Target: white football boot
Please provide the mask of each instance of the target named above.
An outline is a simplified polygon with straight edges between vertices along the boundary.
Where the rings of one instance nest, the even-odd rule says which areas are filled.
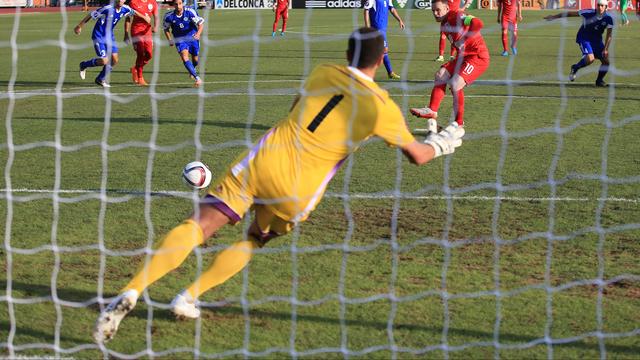
[[[82,68],[82,62],[79,66],[79,75],[82,80],[85,80],[86,76],[86,68]]]
[[[194,319],[199,318],[201,313],[197,306],[197,302],[190,299],[188,299],[188,295],[184,292],[177,295],[172,301],[170,305],[171,307],[171,311],[178,317],[184,317]]]
[[[410,108],[410,110],[411,114],[417,117],[431,119],[437,119],[438,115],[438,113],[432,110],[428,107],[423,107],[425,108]]]
[[[117,296],[102,312],[96,322],[93,333],[94,340],[98,343],[105,343],[109,341],[114,337],[120,323],[125,316],[133,309],[136,304],[138,296],[138,292],[135,290],[129,290]]]

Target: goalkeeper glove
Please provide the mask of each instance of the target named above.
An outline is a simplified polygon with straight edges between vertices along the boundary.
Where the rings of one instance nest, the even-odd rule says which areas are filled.
[[[424,141],[424,143],[430,145],[434,148],[435,152],[434,158],[438,157],[442,155],[447,155],[453,153],[457,147],[461,145],[463,135],[464,137],[465,132],[464,128],[459,126],[457,122],[453,122],[439,133],[430,132]]]

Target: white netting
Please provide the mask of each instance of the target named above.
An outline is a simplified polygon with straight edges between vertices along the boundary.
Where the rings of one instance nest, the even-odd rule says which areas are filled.
[[[187,327],[182,322],[175,333],[167,316],[169,297],[207,266],[214,253],[228,246],[225,242],[198,249],[196,259],[170,283],[156,283],[141,297],[136,314],[125,320],[115,341],[102,348],[92,343],[89,334],[101,304],[106,303],[150,250],[156,238],[197,205],[198,195],[178,187],[181,166],[191,160],[212,158],[218,172],[283,114],[307,74],[320,62],[341,62],[348,33],[361,24],[362,10],[293,10],[286,39],[270,38],[270,11],[204,11],[206,23],[201,49],[203,87],[191,90],[174,50],[162,45],[157,33],[154,60],[146,67],[151,86],[143,92],[126,86],[129,53],[115,69],[111,90],[69,83],[78,61],[89,56],[89,22],[81,39],[69,37],[70,30],[81,17],[62,8],[60,25],[52,38],[28,36],[41,25],[24,13],[2,16],[0,47],[5,63],[0,68],[0,81],[7,86],[0,94],[6,125],[0,148],[4,165],[3,193],[5,290],[0,297],[0,354],[11,357],[38,355],[61,357],[232,357],[275,356],[484,357],[635,357],[640,351],[638,213],[640,172],[634,140],[639,133],[637,54],[627,48],[639,40],[636,32],[614,30],[608,90],[590,88],[598,65],[581,70],[578,86],[566,86],[567,65],[579,58],[573,40],[578,23],[564,20],[554,24],[534,20],[520,27],[521,55],[501,60],[493,50],[492,68],[467,93],[468,134],[460,151],[425,170],[408,167],[401,153],[372,140],[347,161],[312,220],[258,251],[253,263],[218,293],[203,298],[206,317],[195,321],[184,343],[175,344]],[[438,33],[429,13],[419,10],[401,11],[408,29],[389,32],[394,66],[406,81],[383,83],[403,110],[422,104],[431,87],[432,60]],[[499,28],[490,22],[494,13],[478,12],[485,20],[484,34],[491,49],[499,48]],[[169,103],[188,104],[192,124],[166,118]],[[36,62],[32,55],[45,46],[59,50],[59,62]],[[38,84],[39,73],[22,75],[46,63],[55,74],[51,83]],[[73,119],[98,114],[92,139],[91,129],[66,125]],[[548,69],[530,73],[518,62],[538,56]],[[144,119],[143,136],[119,125],[138,117]],[[98,162],[64,159],[87,151],[98,151]],[[183,125],[192,133],[189,140],[170,142],[168,133],[175,132],[178,139]],[[223,231],[222,240],[236,240],[241,229]],[[131,234],[133,245],[119,247],[117,238]],[[35,126],[40,118],[56,124],[44,131]],[[295,65],[273,55],[275,51],[298,59]],[[369,152],[383,157],[379,163],[363,162]],[[81,277],[97,279],[94,294]],[[264,63],[283,61],[284,66],[274,70]],[[84,100],[96,110],[77,109]],[[73,235],[73,227],[95,230]],[[228,123],[223,116],[240,118],[241,123]],[[120,267],[128,268],[114,277],[109,273]],[[44,233],[48,242],[31,241]],[[327,261],[322,254],[334,254],[335,262]],[[29,116],[29,105],[42,110]],[[78,173],[68,168],[92,166]],[[526,17],[543,17],[532,10]],[[444,115],[451,96],[443,102]],[[413,129],[422,124],[410,119]],[[219,136],[216,132],[236,128]]]

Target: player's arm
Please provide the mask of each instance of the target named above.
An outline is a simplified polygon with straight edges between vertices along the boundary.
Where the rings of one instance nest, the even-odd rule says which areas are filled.
[[[463,6],[463,10],[468,10],[466,9],[470,8],[471,4],[472,4],[473,0],[465,0],[465,2]]]
[[[368,7],[364,9],[364,15],[363,13],[364,19],[364,26],[366,27],[370,27],[370,20]]]
[[[170,31],[171,23],[167,21],[166,17],[164,23],[163,29],[164,27],[164,33],[169,43],[169,46],[172,47],[174,46],[174,41],[172,35]]]
[[[501,23],[502,9],[502,1],[504,0],[498,0],[497,3],[497,22],[500,23]]]
[[[196,33],[193,36],[193,37],[195,40],[199,40],[202,33],[203,32],[204,24],[205,23],[201,22],[198,25],[198,29]]]
[[[157,6],[152,14],[153,24],[151,29],[152,31],[152,33],[156,33],[158,29],[158,9]]]
[[[523,20],[522,15],[522,4],[521,0],[516,0],[517,11],[517,15],[518,21],[522,21]]]
[[[80,34],[82,30],[82,28],[92,17],[91,13],[89,14],[87,14],[77,25],[74,29],[75,34]]]
[[[463,18],[463,22],[464,26],[468,26],[468,31],[464,32],[458,41],[453,45],[460,50],[464,50],[464,45],[467,39],[480,35],[480,30],[485,26],[481,19],[475,17],[471,15],[465,15]]]
[[[272,9],[274,13],[276,11],[278,0],[274,0]]]
[[[147,24],[151,24],[151,19],[148,15],[144,14],[141,13],[133,9],[132,9],[134,16],[137,16],[144,20]]]
[[[602,54],[605,59],[608,58],[608,49],[612,39],[612,27],[608,27],[606,30],[605,40],[604,45],[603,54]]]
[[[576,17],[580,16],[580,15],[578,11],[568,11],[566,12],[562,12],[557,14],[545,16],[544,19],[548,21],[554,20],[559,18],[570,17]]]
[[[131,26],[131,21],[132,23],[131,17],[126,17],[124,23],[124,41],[127,45],[128,44],[131,42],[130,34]]]
[[[411,163],[418,165],[424,164],[442,155],[447,155],[453,153],[457,147],[461,146],[463,136],[465,132],[464,128],[458,126],[457,123],[453,122],[439,133],[435,134],[430,134],[422,143],[415,141],[407,145],[401,147],[404,155],[408,158]]]
[[[393,6],[392,8],[391,6],[390,11],[392,15],[399,23],[400,28],[403,29],[405,28],[405,25],[402,19],[397,11]]]

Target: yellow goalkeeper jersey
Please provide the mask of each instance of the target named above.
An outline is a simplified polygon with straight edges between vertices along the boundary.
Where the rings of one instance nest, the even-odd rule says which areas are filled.
[[[415,139],[408,130],[401,111],[385,90],[355,68],[325,64],[315,68],[309,76],[299,99],[286,118],[265,134],[253,147],[242,154],[231,166],[229,172],[211,187],[210,194],[222,201],[241,218],[252,204],[263,204],[285,221],[298,222],[306,219],[322,197],[329,182],[346,158],[371,136],[379,136],[390,145],[403,146],[412,143]]]

